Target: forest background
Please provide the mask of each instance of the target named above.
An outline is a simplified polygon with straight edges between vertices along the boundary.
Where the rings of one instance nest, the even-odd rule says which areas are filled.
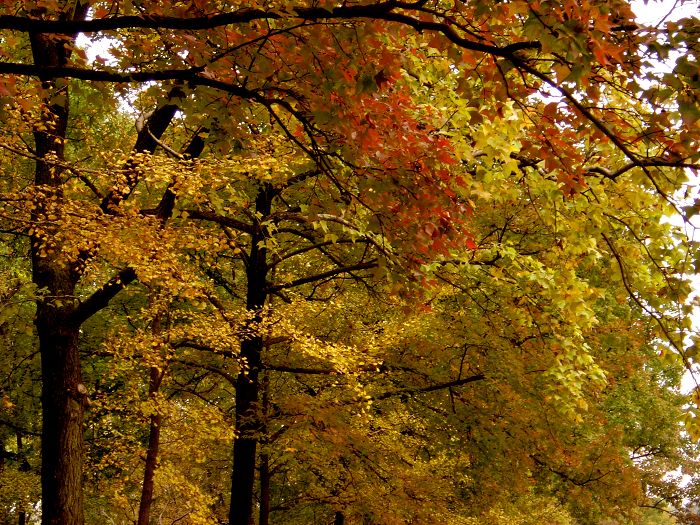
[[[700,163],[700,75],[697,10],[652,26],[641,24],[626,1],[548,1],[218,2],[0,1],[0,339],[0,521],[10,524],[81,525],[85,523],[372,524],[697,523],[697,439],[700,435],[700,392],[680,393],[680,378],[699,358],[690,281],[700,261],[691,221],[700,211],[695,177]],[[89,61],[82,40],[109,48],[106,56]]]

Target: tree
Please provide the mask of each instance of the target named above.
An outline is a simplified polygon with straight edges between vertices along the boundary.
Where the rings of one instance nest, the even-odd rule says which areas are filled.
[[[585,408],[587,380],[603,381],[585,342],[599,316],[589,303],[622,300],[622,291],[633,300],[629,323],[651,320],[656,327],[638,336],[647,343],[660,336],[689,364],[684,344],[689,312],[682,306],[690,245],[647,244],[644,238],[658,239],[668,231],[652,225],[685,182],[685,169],[697,168],[697,81],[692,18],[659,34],[635,25],[627,3],[453,4],[388,2],[375,3],[223,8],[193,2],[176,6],[66,3],[3,4],[0,25],[6,57],[0,64],[8,122],[3,149],[16,166],[25,158],[35,162],[32,182],[7,189],[8,229],[29,234],[34,283],[38,290],[35,326],[42,360],[42,475],[44,523],[82,523],[81,469],[83,417],[88,394],[81,372],[80,328],[128,288],[161,290],[186,303],[190,326],[200,317],[188,310],[198,303],[225,330],[236,332],[234,383],[236,430],[229,523],[248,525],[252,518],[261,423],[259,413],[271,297],[296,302],[296,293],[311,299],[334,292],[339,280],[351,278],[383,293],[402,294],[409,305],[424,303],[417,288],[438,279],[469,290],[470,268],[487,268],[494,280],[478,286],[496,297],[515,278],[515,293],[496,302],[514,330],[486,332],[518,348],[542,340],[550,351],[537,356],[553,383],[551,396],[572,414]],[[116,99],[114,88],[136,99],[142,115],[131,151],[92,160],[70,133],[77,129],[68,103],[85,80],[96,84],[96,104]],[[523,201],[531,206],[488,232],[478,222],[489,215],[482,207],[496,192],[506,192],[514,209]],[[76,33],[113,38],[112,61],[88,63],[76,47]],[[670,45],[688,52],[676,65],[677,80],[657,79],[646,68],[651,56],[664,57]],[[580,274],[618,276],[615,296],[596,297]],[[562,207],[574,217],[567,224],[581,239],[562,236]],[[476,301],[472,331],[488,310]],[[520,172],[536,174],[537,184],[516,182]],[[615,264],[605,268],[587,261],[596,254]],[[513,223],[517,248],[502,243]],[[220,346],[191,340],[203,353]],[[556,247],[574,258],[561,265]],[[242,326],[231,316],[244,309]]]

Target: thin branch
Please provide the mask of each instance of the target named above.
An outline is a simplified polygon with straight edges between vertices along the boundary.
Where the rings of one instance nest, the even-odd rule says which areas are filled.
[[[192,210],[189,209],[182,212],[187,213],[188,217],[192,219],[203,220],[211,222],[237,230],[251,235],[254,233],[255,229],[253,225],[240,221],[236,219],[218,214],[214,212],[196,210],[192,209]]]
[[[596,128],[612,142],[631,162],[613,174],[611,178],[618,176],[634,167],[672,167],[698,169],[699,165],[680,161],[676,162],[662,157],[643,158],[633,153],[613,131],[587,107],[574,96],[573,92],[551,79],[548,75],[537,70],[521,58],[515,56],[510,60],[519,68],[537,78],[558,92],[572,106]],[[596,172],[607,176],[606,170],[597,169]]]
[[[270,371],[295,374],[314,375],[338,375],[343,373],[333,368],[319,368],[297,367],[280,365],[270,364],[267,363],[262,365],[261,369]]]
[[[148,134],[153,141],[159,146],[168,154],[174,158],[181,160],[185,160],[185,157],[165,144],[151,132],[150,128],[147,123],[144,127],[144,129]]]
[[[178,358],[170,360],[174,363],[177,363],[186,367],[193,368],[197,368],[211,372],[220,376],[232,385],[235,386],[236,382],[236,376],[229,373],[216,366],[199,363],[192,361],[184,359],[179,359]]]
[[[668,329],[664,324],[661,318],[640,300],[634,292],[628,278],[624,263],[621,256],[610,239],[606,234],[600,234],[608,246],[616,261],[620,272],[623,285],[631,299],[648,315],[653,318],[660,328],[666,339],[679,353],[683,358],[684,362],[687,362],[683,350],[673,339]]]
[[[293,280],[292,282],[266,287],[266,293],[274,293],[284,289],[287,289],[306,284],[326,279],[345,273],[351,273],[355,271],[374,268],[378,266],[377,260],[366,262],[334,269],[322,273]]]
[[[408,395],[408,396],[448,389],[464,385],[474,382],[484,380],[486,375],[482,374],[477,374],[475,375],[451,381],[418,388],[409,388],[386,392],[371,397],[372,400],[382,400],[397,396]]]

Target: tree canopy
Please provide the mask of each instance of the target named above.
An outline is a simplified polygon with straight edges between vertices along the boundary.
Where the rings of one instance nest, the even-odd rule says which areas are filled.
[[[700,71],[697,15],[645,27],[626,1],[474,1],[212,2],[0,0],[0,340],[0,507],[7,523],[62,525],[93,523],[361,524],[660,523],[693,522],[700,393],[682,394],[680,379],[699,359],[692,321],[694,302],[691,280],[700,259],[692,225],[700,200],[694,178],[700,166]]]

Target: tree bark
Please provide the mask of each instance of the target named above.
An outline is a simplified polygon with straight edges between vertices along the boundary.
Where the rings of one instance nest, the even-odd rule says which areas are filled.
[[[162,420],[162,416],[156,408],[156,412],[150,415],[149,434],[149,440],[144,470],[141,498],[140,500],[137,525],[148,525],[152,506],[154,490],[154,479],[158,461],[160,439]],[[154,403],[163,377],[163,372],[157,367],[151,367],[150,371],[149,386],[149,397]]]
[[[51,210],[60,212],[63,178],[59,163],[65,159],[64,152],[69,113],[69,86],[66,80],[40,77],[42,90],[42,124],[34,132],[36,160],[34,183],[41,196],[32,215],[33,223],[46,225],[42,230],[33,232],[31,238],[31,253],[33,281],[44,295],[38,300],[35,321],[41,358],[42,380],[42,462],[41,473],[42,495],[42,525],[83,525],[82,469],[83,465],[83,415],[87,392],[82,382],[78,340],[81,323],[108,304],[109,299],[136,277],[132,269],[122,270],[123,278],[109,285],[79,306],[75,300],[75,290],[80,277],[79,269],[61,257],[61,246],[57,238],[58,230],[44,220]],[[34,65],[41,67],[64,67],[68,62],[76,35],[63,36],[41,33],[29,33]],[[153,153],[158,143],[153,137],[159,138],[170,123],[177,109],[175,105],[169,102],[154,112],[148,120],[148,128],[140,132],[134,150],[138,152]],[[58,14],[59,21],[82,20],[87,16],[88,3],[76,2]],[[202,150],[198,143],[190,154]],[[36,13],[39,19],[44,13]]]
[[[258,525],[269,525],[270,509],[270,496],[271,498],[270,487],[271,475],[269,467],[269,455],[266,453],[262,453],[260,460],[260,496],[259,519]]]
[[[55,246],[55,231],[49,228],[33,234],[31,248],[33,281],[46,295],[38,301],[35,321],[39,342],[42,376],[42,461],[41,472],[43,525],[82,525],[84,521],[82,487],[83,443],[82,435],[84,402],[86,391],[82,383],[78,346],[79,324],[72,319],[77,276],[60,258],[60,246]],[[52,157],[63,161],[69,110],[67,81],[42,79],[43,99],[43,126],[34,130],[35,150],[38,159],[35,168],[35,185],[43,189],[46,200],[40,200],[32,218],[38,223],[47,210],[49,200],[59,201],[61,197],[62,170],[55,164],[50,164],[46,159]],[[65,66],[70,55],[74,38],[43,34],[29,34],[34,63],[43,66]],[[61,14],[61,18],[84,19],[88,8],[76,2],[74,12]]]
[[[78,329],[59,311],[50,304],[44,302],[38,304],[36,320],[42,364],[42,409],[43,413],[41,478],[42,482],[42,525],[82,525],[84,521],[82,487],[83,443],[82,439],[84,386],[81,381],[81,370],[78,349]]]
[[[16,436],[17,456],[21,463],[19,470],[26,472],[32,469],[27,460],[24,456],[24,446],[21,432],[16,431]],[[27,514],[24,508],[18,508],[18,525],[25,525],[27,520]],[[2,470],[2,459],[0,456],[0,470]]]
[[[247,292],[246,305],[248,310],[254,313],[250,328],[251,335],[241,342],[240,355],[245,367],[238,375],[235,388],[236,396],[236,433],[233,446],[233,463],[231,485],[231,500],[229,518],[229,525],[254,525],[253,505],[256,473],[257,445],[261,428],[258,403],[260,386],[259,379],[263,346],[263,338],[257,326],[262,319],[262,309],[267,298],[266,282],[268,270],[267,254],[264,242],[267,235],[264,225],[258,222],[251,238],[251,244],[246,272],[247,278]],[[273,188],[268,184],[262,184],[256,199],[256,215],[264,220],[270,213],[272,200],[274,195]]]
[[[269,466],[269,454],[265,451],[260,454],[260,464],[259,468],[260,476],[259,485],[260,487],[259,492],[260,496],[258,525],[269,525],[270,505],[270,501],[271,495],[270,490],[271,474]],[[269,375],[265,374],[262,378],[262,406],[261,410],[262,414],[262,434],[265,446],[269,444],[268,437],[269,396]]]

